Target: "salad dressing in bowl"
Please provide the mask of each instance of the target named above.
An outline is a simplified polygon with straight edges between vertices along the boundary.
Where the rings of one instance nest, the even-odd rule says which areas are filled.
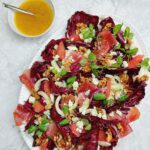
[[[45,0],[27,0],[25,1],[18,7],[31,12],[36,15],[30,15],[18,12],[15,12],[14,17],[14,23],[18,31],[25,35],[30,36],[36,36],[40,35],[48,30],[52,23],[54,18],[54,11],[52,6]]]

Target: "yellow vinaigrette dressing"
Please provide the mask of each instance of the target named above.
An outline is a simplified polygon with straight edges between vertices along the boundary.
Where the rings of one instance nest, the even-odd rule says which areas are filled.
[[[19,12],[15,12],[14,18],[15,24],[18,30],[22,33],[29,36],[34,36],[39,35],[43,33],[49,28],[53,21],[54,15],[53,7],[48,3],[44,0],[27,0],[18,7],[31,12],[35,14],[35,16],[33,16],[25,14]]]

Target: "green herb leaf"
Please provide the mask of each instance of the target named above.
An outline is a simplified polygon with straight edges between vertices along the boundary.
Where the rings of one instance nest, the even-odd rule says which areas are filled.
[[[94,25],[93,24],[89,24],[89,29],[92,30],[94,29]]]
[[[116,25],[113,29],[113,34],[116,35],[121,29],[123,25],[124,24],[120,24]]]
[[[42,134],[42,133],[39,129],[36,133],[36,134],[39,138]]]
[[[120,102],[124,102],[128,97],[128,95],[124,94],[126,95],[122,95],[119,99]]]
[[[68,119],[63,119],[59,124],[62,126],[68,125],[69,123]]]
[[[53,68],[51,71],[52,73],[56,75],[58,73],[56,69]]]
[[[67,79],[67,84],[69,85],[74,83],[74,81],[78,78],[75,76],[73,76]]]
[[[88,57],[90,61],[92,61],[96,60],[96,55],[91,52]]]
[[[62,110],[64,113],[65,114],[69,112],[69,107],[65,105],[62,107]]]
[[[106,96],[102,93],[96,93],[96,95],[95,93],[93,97],[94,99],[95,100],[105,100],[106,98]]]
[[[80,61],[81,66],[85,66],[87,62],[87,58],[86,60],[85,58]]]
[[[118,56],[117,61],[116,63],[112,64],[112,67],[118,68],[122,65],[123,61],[122,57],[120,56]]]
[[[89,120],[87,119],[83,119],[85,118],[81,119],[81,121],[83,121],[84,126],[87,126],[89,124]]]
[[[28,133],[30,134],[34,132],[35,130],[36,132],[37,127],[33,125],[31,125],[28,129]]]
[[[133,48],[135,49],[131,49],[126,52],[128,55],[136,55],[137,51],[138,53],[138,48]]]
[[[115,50],[117,50],[121,48],[121,44],[119,43],[115,46]]]
[[[43,118],[41,124],[45,124],[44,125],[48,123],[48,119],[44,118],[44,120]]]
[[[90,25],[89,29],[88,27],[80,30],[82,35],[83,35],[84,40],[85,39],[94,38],[95,36],[93,33],[93,27]]]
[[[90,131],[92,127],[91,124],[88,124],[85,128],[85,130],[89,131],[89,129]]]
[[[126,27],[124,34],[124,37],[131,39],[133,38],[133,33],[131,32],[129,27]]]
[[[141,67],[143,67],[147,68],[149,65],[149,58],[143,58],[145,59],[141,62],[140,66],[141,64]]]
[[[63,76],[67,74],[67,70],[63,68],[59,74],[61,76]]]
[[[40,131],[45,132],[47,130],[48,126],[49,125],[44,124],[40,124],[38,127]]]
[[[98,70],[94,69],[93,68],[92,73],[96,76],[94,77],[98,77]]]
[[[113,103],[115,101],[112,99],[108,100],[106,99],[104,100],[103,101],[104,106],[105,105],[109,105]]]
[[[98,69],[100,67],[96,65],[98,64],[92,63],[90,65],[91,69]]]

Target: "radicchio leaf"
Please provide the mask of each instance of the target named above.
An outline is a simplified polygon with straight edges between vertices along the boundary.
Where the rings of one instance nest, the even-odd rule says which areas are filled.
[[[67,40],[64,38],[56,40],[54,40],[54,39],[49,42],[41,54],[42,58],[47,62],[51,62],[53,59],[53,52],[52,54],[54,46],[57,44],[57,46],[60,42],[61,41],[65,42]]]
[[[82,11],[78,11],[73,15],[72,16],[68,21],[67,27],[66,32],[67,30],[66,35],[66,37],[68,37],[74,34],[76,34],[76,24],[79,23],[83,23],[89,25],[89,24],[93,24],[96,29],[97,29],[97,25],[99,21],[99,17],[97,16],[91,15],[86,13]]]

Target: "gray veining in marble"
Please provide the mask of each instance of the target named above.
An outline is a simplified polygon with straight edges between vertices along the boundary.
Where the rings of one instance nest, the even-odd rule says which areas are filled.
[[[56,20],[54,25],[51,31],[47,34],[39,38],[31,39],[24,38],[17,35],[12,31],[8,25],[7,18],[7,10],[0,6],[0,150],[29,150],[25,143],[20,134],[18,129],[15,127],[12,114],[16,106],[18,101],[18,97],[21,85],[19,81],[18,76],[30,63],[32,59],[44,41],[54,33],[61,28],[61,24],[67,21],[67,19],[71,14],[77,10],[82,10],[86,11],[90,13],[103,14],[110,14],[119,16],[134,25],[134,26],[140,33],[145,43],[147,50],[150,49],[150,0],[53,0],[54,6],[56,10]],[[148,98],[150,95],[148,92],[146,100],[141,105],[142,115],[141,119],[134,124],[134,131],[128,138],[122,139],[124,140],[118,144],[122,146],[121,150],[148,150],[150,146],[150,141],[149,143],[150,135],[150,101]],[[12,0],[2,0],[9,3]],[[150,55],[149,50],[148,53]]]

